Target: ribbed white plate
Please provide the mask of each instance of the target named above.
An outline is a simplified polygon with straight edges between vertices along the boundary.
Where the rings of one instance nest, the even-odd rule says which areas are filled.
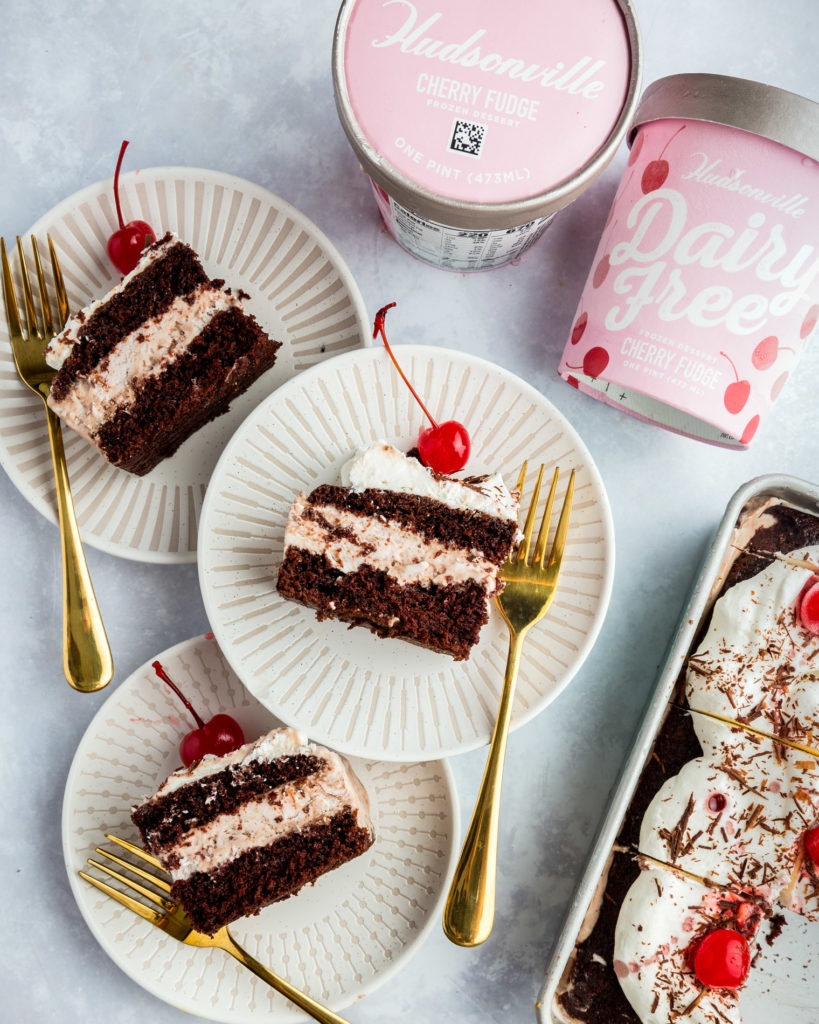
[[[445,762],[406,764],[353,761],[353,765],[369,793],[377,839],[368,853],[324,876],[295,896],[229,926],[232,934],[256,958],[323,1003],[339,1010],[370,992],[401,967],[438,922],[459,839],[458,810],[450,771]],[[88,925],[108,955],[134,980],[164,1001],[189,1012],[215,1021],[280,1024],[305,1020],[305,1015],[222,951],[190,948],[168,937],[79,878],[77,872],[100,843],[106,830],[138,842],[138,834],[130,819],[130,808],[179,766],[178,745],[181,736],[195,725],[171,691],[155,677],[149,661],[116,689],[94,717],[77,750],[66,785],[62,826],[64,857],[73,894]],[[239,720],[248,740],[280,724],[241,686],[211,637],[197,637],[165,651],[158,658],[204,719],[224,710]]]
[[[469,660],[462,663],[399,640],[378,638],[364,628],[317,620],[312,611],[279,597],[275,588],[289,506],[299,491],[337,480],[340,467],[358,447],[383,438],[406,451],[416,443],[421,412],[381,347],[342,355],[292,380],[258,408],[236,432],[216,468],[202,513],[198,573],[209,621],[231,665],[248,688],[281,719],[347,754],[396,760],[436,758],[472,749],[490,741],[508,650],[508,634],[496,608]],[[460,419],[470,430],[474,450],[467,470],[474,474],[498,469],[513,487],[523,460],[578,471],[574,507],[559,588],[547,617],[531,631],[524,649],[512,725],[519,726],[543,709],[569,682],[590,650],[605,616],[613,575],[613,525],[603,484],[588,452],[569,422],[536,390],[507,371],[474,356],[438,348],[400,346],[401,365],[437,419]],[[564,472],[557,499],[562,502],[568,472]]]
[[[365,310],[358,288],[336,249],[309,219],[266,189],[234,176],[206,170],[170,167],[134,171],[119,179],[124,220],[145,219],[159,236],[170,228],[198,252],[209,275],[251,295],[245,305],[269,334],[282,342],[275,365],[233,403],[229,411],[195,433],[175,455],[141,478],[113,468],[93,448],[70,430],[63,431],[73,496],[84,542],[108,552],[142,561],[180,563],[195,560],[198,523],[206,486],[221,451],[240,422],[268,394],[291,376],[331,356],[370,343]],[[29,233],[36,236],[42,252],[47,254],[46,234],[54,238],[67,288],[72,311],[105,294],[120,278],[107,256],[105,243],[117,224],[110,178],[77,192],[47,213],[24,235],[26,255],[30,259]],[[14,369],[4,311],[0,326],[0,462],[24,497],[51,521],[57,522],[56,498],[42,402],[25,389]],[[18,297],[22,296],[19,275],[15,278]]]

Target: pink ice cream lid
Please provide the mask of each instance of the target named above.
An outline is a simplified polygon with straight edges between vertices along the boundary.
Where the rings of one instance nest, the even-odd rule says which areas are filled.
[[[518,222],[530,215],[546,215],[570,201],[602,171],[623,137],[635,105],[639,80],[638,38],[629,0],[506,0],[501,4],[468,0],[345,0],[337,24],[334,57],[336,100],[342,123],[366,171],[385,189],[401,200],[428,200],[453,209],[524,206]]]

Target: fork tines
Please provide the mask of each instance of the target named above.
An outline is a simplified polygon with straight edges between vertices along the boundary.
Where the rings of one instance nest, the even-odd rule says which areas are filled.
[[[86,881],[127,908],[154,924],[176,909],[175,901],[157,893],[112,867],[88,857],[88,864],[114,879],[160,908],[160,912],[105,882],[81,870],[77,873]],[[170,894],[171,886],[167,879],[100,847],[96,847],[96,853],[160,890],[165,894]],[[161,869],[159,861],[139,847],[110,833],[106,833],[105,838],[153,867]]]
[[[576,474],[572,468],[546,568],[561,562],[569,526]],[[544,566],[550,524],[560,473],[559,467],[555,467],[550,488],[540,526],[531,564]],[[516,551],[509,559],[527,563],[530,549],[545,466],[541,463],[523,529],[523,538]],[[524,462],[515,488],[522,496],[527,472],[528,463]]]
[[[15,237],[22,284],[23,300],[28,336],[42,342],[50,339],[55,333],[54,321],[36,236],[30,238],[39,293],[42,321],[38,318],[34,303],[33,294],[27,265],[20,236]],[[19,310],[5,240],[0,237],[0,264],[2,268],[3,291],[10,333],[20,335],[22,331]],[[57,310],[58,331],[68,318],[68,302],[63,278],[52,239],[48,235],[48,242]]]

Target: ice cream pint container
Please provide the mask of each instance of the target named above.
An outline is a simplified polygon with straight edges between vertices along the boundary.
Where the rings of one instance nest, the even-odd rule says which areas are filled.
[[[639,38],[630,0],[444,0],[344,0],[337,20],[333,54],[335,100],[342,125],[366,175],[387,230],[411,254],[437,267],[460,271],[490,269],[514,260],[538,239],[555,213],[578,196],[604,170],[625,134],[637,104],[640,70]]]
[[[746,448],[780,393],[819,321],[819,103],[760,83],[707,74],[684,74],[658,80],[645,91],[629,133],[631,150],[580,301],[559,368],[560,376],[582,391],[641,418],[688,436],[727,447]]]

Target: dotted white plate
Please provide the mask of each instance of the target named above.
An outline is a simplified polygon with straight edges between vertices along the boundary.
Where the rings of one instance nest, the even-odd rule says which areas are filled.
[[[232,934],[253,956],[332,1009],[340,1010],[368,993],[397,971],[439,921],[459,838],[458,812],[451,774],[446,763],[401,764],[352,761],[369,794],[377,839],[369,851],[288,899],[229,926]],[[72,890],[84,918],[107,954],[135,981],[169,1004],[214,1021],[281,1024],[306,1020],[303,1014],[224,952],[187,947],[167,936],[85,882],[76,874],[100,843],[106,830],[139,842],[129,811],[137,801],[155,791],[163,779],[179,765],[178,744],[182,735],[196,725],[170,690],[155,677],[149,661],[113,692],[94,718],[76,752],[66,785],[62,827],[64,856]],[[198,637],[166,650],[158,659],[204,719],[221,710],[234,715],[250,740],[279,724],[238,682],[212,638]]]
[[[205,170],[170,167],[128,173],[119,180],[124,220],[145,219],[159,236],[170,228],[199,253],[207,274],[251,295],[244,306],[270,335],[282,342],[275,365],[231,404],[230,410],[198,431],[176,453],[142,478],[111,467],[97,451],[68,428],[63,431],[73,496],[84,542],[113,554],[148,562],[193,562],[196,556],[197,528],[206,486],[213,468],[228,439],[248,413],[283,381],[329,357],[370,343],[367,316],[356,284],[336,249],[310,220],[268,190],[231,175]],[[47,213],[22,237],[33,281],[29,234],[37,236],[50,290],[51,280],[46,235],[54,239],[72,311],[105,294],[121,277],[106,255],[106,241],[117,225],[110,178],[77,192]],[[42,402],[27,390],[15,372],[4,309],[0,326],[0,461],[20,492],[48,519],[57,523],[56,496]],[[12,259],[19,305],[22,294],[16,255]]]
[[[289,382],[253,412],[230,442],[214,472],[202,515],[199,549],[199,577],[209,621],[229,662],[250,691],[280,718],[333,747],[358,756],[398,760],[437,758],[472,749],[490,741],[508,652],[508,633],[496,607],[468,661],[460,662],[397,639],[380,639],[365,628],[318,620],[312,611],[278,596],[275,587],[288,511],[297,492],[337,480],[340,467],[357,448],[382,438],[407,451],[417,438],[421,412],[381,347],[339,356]],[[590,650],[605,616],[613,575],[613,526],[603,484],[588,452],[569,422],[536,390],[507,371],[471,355],[436,348],[400,346],[401,365],[437,419],[459,418],[470,430],[473,447],[468,472],[500,471],[513,487],[523,460],[563,469],[556,508],[560,508],[570,468],[577,469],[575,499],[559,588],[547,617],[531,631],[524,648],[512,724],[519,726],[542,710],[571,680]],[[523,498],[528,507],[532,483]]]

